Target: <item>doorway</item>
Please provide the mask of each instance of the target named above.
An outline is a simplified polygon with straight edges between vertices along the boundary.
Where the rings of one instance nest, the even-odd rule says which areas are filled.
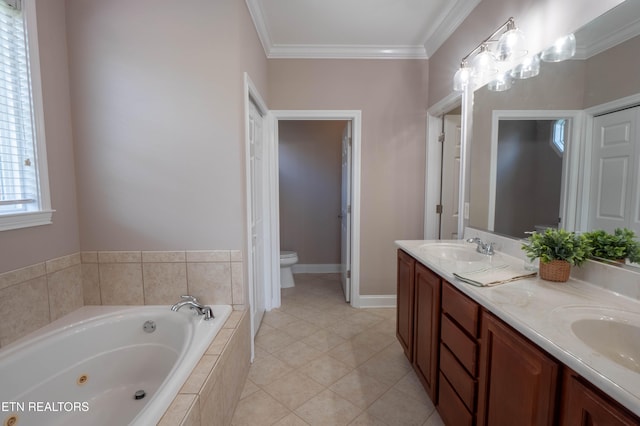
[[[341,273],[345,301],[350,301],[349,275],[350,271],[350,228],[351,136],[349,120],[279,120],[278,127],[280,252],[296,253],[298,262],[291,267],[294,273],[322,274],[327,273]]]
[[[341,154],[341,174],[344,173],[343,165],[349,166],[351,180],[345,195],[341,197],[341,203],[340,210],[334,212],[334,219],[340,218],[341,240],[341,254],[348,254],[346,259],[340,259],[340,271],[343,275],[343,289],[345,293],[345,300],[355,307],[360,307],[359,288],[359,241],[360,219],[360,167],[361,111],[316,111],[310,110],[294,111],[271,111],[271,124],[272,134],[270,146],[271,154],[275,159],[270,175],[276,179],[270,180],[269,196],[274,202],[270,203],[272,207],[271,224],[273,244],[270,251],[273,274],[268,293],[271,298],[271,308],[278,308],[281,302],[280,285],[279,253],[282,246],[280,242],[281,231],[280,226],[280,212],[278,203],[280,199],[279,174],[279,125],[281,121],[341,121],[345,123],[349,123],[348,130],[343,133]],[[343,148],[346,142],[348,148]]]

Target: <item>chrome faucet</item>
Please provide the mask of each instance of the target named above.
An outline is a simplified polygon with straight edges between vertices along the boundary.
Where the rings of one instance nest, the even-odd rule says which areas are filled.
[[[494,255],[495,251],[494,250],[494,244],[496,243],[491,242],[487,243],[483,242],[480,238],[476,237],[472,238],[468,238],[467,242],[472,243],[476,243],[477,245],[476,251],[482,254],[487,255]]]
[[[198,303],[196,298],[192,296],[188,295],[182,295],[181,298],[182,300],[173,305],[171,308],[172,311],[177,311],[185,306],[189,306],[191,310],[195,310],[198,315],[204,315],[204,320],[209,320],[215,317],[210,307]]]

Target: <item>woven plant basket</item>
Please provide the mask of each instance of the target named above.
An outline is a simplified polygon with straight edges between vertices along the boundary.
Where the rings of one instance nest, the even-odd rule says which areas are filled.
[[[564,282],[568,281],[570,275],[571,265],[569,262],[562,260],[555,260],[546,263],[544,262],[540,262],[539,269],[539,273],[540,277],[544,280],[556,282]]]

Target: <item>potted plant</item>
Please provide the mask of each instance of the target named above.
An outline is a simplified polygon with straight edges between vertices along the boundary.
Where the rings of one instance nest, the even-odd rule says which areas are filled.
[[[632,263],[640,263],[640,243],[636,238],[634,231],[624,228],[616,228],[613,234],[607,232],[603,230],[597,230],[585,233],[585,237],[591,249],[591,255],[593,258],[600,259],[612,260],[623,264],[627,258]]]
[[[566,282],[569,278],[571,265],[579,266],[586,260],[589,255],[590,250],[585,237],[562,229],[546,229],[544,233],[532,232],[526,243],[522,245],[522,249],[526,252],[527,257],[533,260],[539,257],[540,261],[540,266],[539,273],[541,278],[545,280],[559,282]]]

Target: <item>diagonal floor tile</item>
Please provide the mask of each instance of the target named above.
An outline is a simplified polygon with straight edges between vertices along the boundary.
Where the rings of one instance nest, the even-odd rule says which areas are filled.
[[[239,402],[233,417],[232,422],[232,426],[269,426],[288,415],[291,412],[285,407],[264,391],[260,390],[244,399]]]
[[[263,387],[264,390],[287,407],[292,410],[298,407],[324,390],[326,388],[307,377],[299,373],[295,372],[282,377]]]
[[[360,414],[362,410],[343,398],[329,390],[326,390],[310,400],[294,411],[297,415],[312,426],[328,426],[326,425],[338,426],[347,425]]]

